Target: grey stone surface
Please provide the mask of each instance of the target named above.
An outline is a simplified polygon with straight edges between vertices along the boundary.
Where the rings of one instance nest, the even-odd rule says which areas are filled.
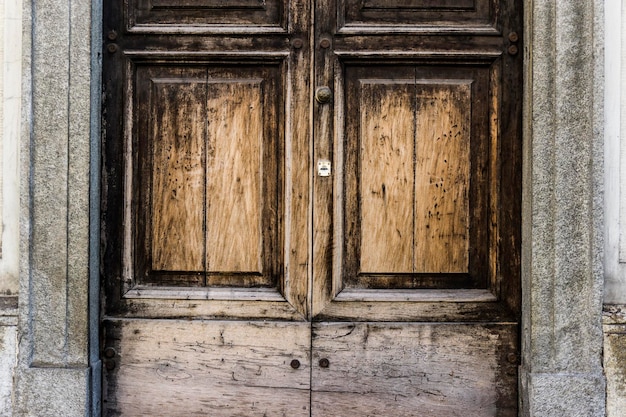
[[[90,86],[91,35],[90,21],[91,5],[89,1],[60,2],[55,0],[44,0],[34,4],[33,14],[36,24],[33,28],[32,79],[31,185],[30,302],[30,322],[32,330],[32,364],[36,366],[71,366],[86,365],[88,360],[88,312],[89,212]]]
[[[45,0],[35,2],[24,0],[24,109],[21,151],[20,270],[19,350],[15,384],[15,416],[85,416],[91,414],[92,389],[89,356],[89,223],[91,124],[92,3],[88,0],[59,1]]]
[[[18,382],[22,389],[16,397],[16,415],[23,417],[85,417],[89,415],[89,389],[90,373],[88,368],[31,368],[18,373]]]
[[[603,59],[602,50],[602,2],[598,0],[534,0],[526,10],[528,51],[525,102],[525,163],[523,247],[523,415],[544,417],[569,415],[604,416],[604,384],[602,380],[602,334],[601,319],[603,288],[602,259],[602,125],[603,121],[602,106]]]
[[[8,417],[12,416],[12,399],[13,375],[16,364],[17,352],[17,325],[4,325],[0,319],[0,417]]]
[[[67,326],[68,232],[68,173],[69,67],[69,2],[50,0],[33,3],[33,21],[32,78],[31,187],[31,233],[30,256],[31,267],[30,322],[33,337],[32,352],[32,363],[36,366],[65,365],[67,350]]]
[[[527,388],[525,400],[529,403],[525,404],[526,415],[542,417],[583,417],[604,416],[605,401],[604,397],[597,395],[598,391],[604,391],[604,379],[601,374],[596,375],[560,373],[527,373],[527,381],[523,383]]]

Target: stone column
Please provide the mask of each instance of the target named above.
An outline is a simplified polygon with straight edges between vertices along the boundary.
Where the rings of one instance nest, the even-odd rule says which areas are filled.
[[[521,404],[523,416],[550,417],[605,416],[605,383],[602,370],[602,309],[603,287],[602,255],[603,213],[602,195],[603,131],[603,0],[528,0],[525,5],[526,33],[525,129],[523,233],[523,357],[521,373]]]
[[[92,140],[99,141],[99,135],[93,124],[92,109],[100,106],[91,88],[99,82],[93,79],[92,67],[92,10],[97,11],[95,18],[99,21],[99,5],[88,0],[49,0],[26,1],[24,11],[24,72],[27,76],[24,85],[24,111],[21,154],[22,164],[19,320],[20,339],[15,397],[17,416],[85,416],[92,413],[91,383],[93,358],[90,354],[89,296],[90,284],[90,152]],[[99,51],[100,33],[93,43]]]

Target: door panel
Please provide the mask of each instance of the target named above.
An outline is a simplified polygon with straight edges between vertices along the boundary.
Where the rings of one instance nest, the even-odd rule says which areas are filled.
[[[496,230],[488,222],[488,201],[498,196],[489,194],[489,180],[497,177],[497,172],[489,172],[490,149],[497,149],[498,137],[489,133],[489,119],[497,110],[486,106],[493,100],[489,95],[490,66],[461,68],[423,65],[361,66],[346,65],[345,96],[345,141],[337,143],[344,148],[336,152],[344,155],[343,182],[345,200],[343,204],[344,250],[337,254],[336,262],[342,262],[341,288],[442,288],[487,288],[495,271],[491,270],[488,261],[489,253],[496,250],[489,238]]]
[[[515,416],[517,412],[517,337],[519,314],[519,241],[520,183],[518,174],[521,164],[519,87],[521,83],[521,62],[514,44],[519,41],[521,8],[514,2],[488,1],[380,1],[320,0],[315,8],[315,85],[333,87],[333,102],[315,103],[313,120],[315,136],[314,160],[333,160],[333,177],[316,177],[314,191],[312,378],[311,412],[313,416],[402,415]]]
[[[431,32],[460,31],[470,31],[493,32],[498,20],[498,1],[486,0],[368,0],[361,1],[355,0],[337,0],[337,12],[339,33],[362,32],[373,32],[381,29],[385,32],[395,31],[412,32],[427,31]]]
[[[246,416],[309,416],[310,361],[309,357],[310,333],[308,324],[219,321],[139,320],[111,320],[106,323],[106,333],[114,342],[105,353],[106,364],[110,367],[114,361],[116,366],[108,372],[105,389],[106,415],[151,416]],[[298,369],[294,368],[291,361],[298,361]]]
[[[313,331],[312,416],[371,416],[436,417],[517,416],[515,389],[516,364],[507,361],[507,356],[516,350],[516,324],[480,325],[456,324],[374,323],[315,323]],[[328,360],[326,367],[320,366],[320,360]]]
[[[308,321],[310,197],[310,49],[308,44],[292,45],[293,38],[308,39],[310,10],[308,4],[295,4],[288,8],[281,2],[155,1],[107,1],[104,8],[103,110],[104,114],[102,207],[103,279],[102,351],[106,363],[104,372],[103,415],[310,416],[310,325]]]
[[[137,246],[136,261],[138,282],[160,285],[276,286],[281,246],[278,239],[282,214],[277,193],[281,177],[282,153],[278,145],[282,136],[274,127],[283,119],[277,110],[281,96],[276,87],[280,84],[279,67],[191,68],[139,66],[136,71],[137,80],[136,121],[140,139],[135,150],[141,170],[136,180],[138,193],[142,198],[137,208],[137,236],[147,243]],[[232,207],[227,212],[222,207]]]
[[[220,0],[131,0],[128,4],[126,14],[128,28],[135,31],[154,30],[180,30],[191,32],[206,31],[209,26],[231,26],[230,30],[236,27],[242,29],[247,25],[274,27],[279,30],[284,28],[286,4],[284,0],[265,0],[261,3],[257,0],[238,0],[225,2]]]

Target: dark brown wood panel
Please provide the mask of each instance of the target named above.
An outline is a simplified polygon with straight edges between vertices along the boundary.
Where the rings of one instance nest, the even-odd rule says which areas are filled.
[[[445,0],[441,1],[427,0],[391,0],[387,1],[379,0],[338,0],[338,20],[340,28],[379,27],[387,25],[396,27],[405,25],[407,31],[425,30],[448,31],[474,31],[479,30],[486,31],[495,30],[500,0]]]
[[[416,249],[413,273],[469,273],[469,203],[471,123],[472,98],[471,93],[471,80],[420,80],[416,85],[417,102],[416,121],[417,129],[415,151],[414,240]]]
[[[209,127],[208,166],[206,179],[207,195],[206,213],[207,221],[207,272],[248,272],[263,273],[262,252],[264,241],[262,234],[263,200],[267,197],[275,197],[274,193],[263,195],[262,179],[265,175],[263,168],[263,135],[262,80],[234,80],[230,81],[220,80],[211,80],[209,98],[207,123]],[[276,182],[275,170],[269,168],[271,178]],[[271,164],[276,166],[277,160],[275,155]]]
[[[415,248],[414,235],[414,202],[415,180],[414,162],[415,124],[415,80],[386,80],[361,80],[360,85],[359,121],[360,161],[360,222],[361,229],[360,244],[360,272],[375,273],[413,272]]]
[[[476,0],[397,0],[393,1],[373,0],[364,0],[362,8],[365,9],[400,9],[423,10],[429,11],[442,9],[445,10],[472,10],[476,4]]]
[[[130,29],[175,27],[193,29],[193,27],[211,26],[220,27],[228,26],[233,27],[241,27],[250,25],[283,28],[285,23],[285,9],[286,5],[284,0],[185,0],[181,1],[167,0],[130,0],[127,4],[127,18],[126,27]]]

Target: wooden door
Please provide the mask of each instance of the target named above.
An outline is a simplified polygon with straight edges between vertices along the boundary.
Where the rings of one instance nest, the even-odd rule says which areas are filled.
[[[312,314],[312,416],[518,416],[516,393],[520,299],[519,284],[520,204],[520,108],[521,60],[520,53],[521,11],[519,2],[480,0],[323,0],[315,2],[315,84],[330,86],[335,94],[332,103],[316,105],[314,114],[315,160],[333,160],[333,177],[314,177],[314,240]]]
[[[516,416],[519,310],[520,164],[521,12],[519,4],[497,0],[320,0],[313,2],[290,0],[114,0],[104,5],[103,285],[102,351],[105,368],[103,403],[104,415],[317,416]]]

